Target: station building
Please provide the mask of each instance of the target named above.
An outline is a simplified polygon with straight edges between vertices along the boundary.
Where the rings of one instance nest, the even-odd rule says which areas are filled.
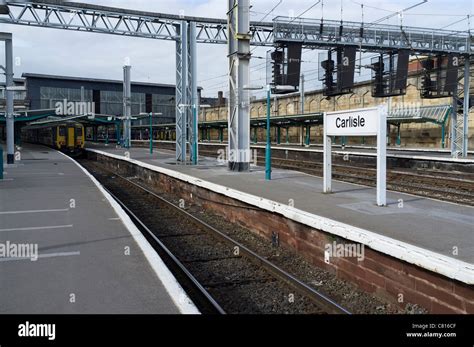
[[[81,102],[90,103],[93,112],[97,115],[103,115],[121,117],[123,113],[123,81],[114,80],[29,73],[24,73],[21,78],[15,78],[15,86],[25,87],[25,91],[15,91],[14,98],[17,127],[16,132],[20,131],[21,126],[28,121],[54,114],[58,103],[63,104],[65,100],[69,102]],[[153,124],[171,124],[175,122],[175,86],[168,84],[137,82],[132,82],[131,86],[132,92],[131,102],[132,106],[132,117],[144,113],[154,113],[159,115],[153,117]],[[0,139],[5,140],[5,124],[3,115],[5,108],[5,90],[1,88],[0,103]],[[149,120],[145,118],[133,121],[133,126],[148,125]],[[214,106],[217,99],[206,98],[201,101]],[[93,128],[87,128],[89,138]],[[202,87],[197,90],[200,98]],[[115,131],[111,130],[111,136],[115,135]],[[100,127],[103,134],[105,127]],[[93,131],[97,132],[97,127]]]
[[[372,93],[373,84],[371,80],[356,82],[351,93],[329,98],[323,95],[323,89],[308,90],[305,94],[304,105],[302,105],[300,94],[296,93],[284,95],[272,96],[271,107],[272,129],[271,133],[272,141],[276,143],[305,144],[303,143],[322,144],[323,134],[322,113],[334,111],[373,107],[388,102],[388,98],[373,98]],[[425,117],[410,116],[400,117],[393,121],[389,119],[389,144],[399,144],[403,147],[438,148],[449,148],[450,142],[450,116],[443,113],[434,112]],[[406,91],[405,95],[391,98],[391,108],[415,108],[453,104],[453,98],[424,99],[420,95],[420,81],[421,69],[417,61],[412,61],[409,66],[409,72]],[[203,109],[200,115],[200,122],[208,125],[201,134],[202,140],[211,142],[227,141],[226,123],[228,110],[226,104],[222,104],[213,108]],[[265,142],[266,134],[265,130],[266,104],[266,98],[252,100],[249,111],[252,125],[251,134],[251,142]],[[354,145],[374,145],[375,138],[348,137],[335,139],[339,143],[344,143]],[[474,113],[472,108],[469,119],[469,148],[474,148]],[[472,100],[474,96],[474,82],[471,77],[470,95]],[[474,71],[474,67],[471,67],[471,75]],[[304,118],[301,111],[304,106]],[[314,79],[312,76],[306,79]]]

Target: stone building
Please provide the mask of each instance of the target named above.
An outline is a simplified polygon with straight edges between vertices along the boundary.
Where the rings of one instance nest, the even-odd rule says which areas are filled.
[[[330,98],[323,96],[323,90],[310,91],[305,93],[304,113],[316,113],[350,109],[371,107],[387,102],[388,98],[373,98],[371,94],[371,81],[357,83],[353,89],[353,93]],[[401,142],[401,147],[415,147],[442,148],[442,128],[439,124],[427,123],[405,123],[400,126]],[[452,98],[422,99],[418,88],[419,82],[419,70],[417,65],[412,62],[410,66],[410,74],[408,79],[406,95],[391,98],[391,108],[402,107],[410,107],[434,105],[452,105]],[[301,114],[300,94],[296,93],[283,96],[273,97],[271,104],[271,117]],[[201,112],[200,121],[207,121],[226,120],[228,111],[226,104],[222,106],[206,109]],[[266,116],[266,98],[251,101],[250,110],[251,118],[262,118]],[[291,143],[299,143],[305,129],[293,126],[288,129],[288,135],[283,130],[283,138]],[[322,126],[312,126],[310,130],[311,144],[322,143]],[[366,139],[354,137],[345,139],[347,144],[373,144],[375,140],[370,138]],[[469,122],[469,148],[474,148],[474,119],[471,111]],[[396,126],[390,126],[390,143],[395,145],[398,131]],[[448,120],[445,131],[445,147],[449,149],[450,139],[450,121]],[[261,128],[258,131],[258,141],[265,141],[265,129]],[[212,130],[210,136],[212,140],[218,140],[218,130]],[[272,128],[272,140],[275,141],[276,131]],[[471,83],[471,90],[474,90],[474,83]],[[224,131],[224,141],[227,135]]]

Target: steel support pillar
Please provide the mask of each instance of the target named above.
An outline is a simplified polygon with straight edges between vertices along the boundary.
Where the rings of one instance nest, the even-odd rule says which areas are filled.
[[[187,162],[188,146],[190,146],[189,150],[190,158],[193,164],[197,164],[198,160],[198,127],[199,99],[197,87],[197,68],[196,23],[192,22],[182,21],[176,30],[179,32],[180,38],[176,44],[176,161]]]
[[[189,60],[188,57],[188,24],[186,21],[182,21],[180,25],[176,28],[180,35],[180,39],[176,43],[176,161],[186,162],[187,158],[187,142],[188,118],[189,109],[188,104],[190,101],[188,90],[188,74],[189,76],[188,67]]]
[[[6,129],[7,151],[7,164],[14,164],[15,152],[15,140],[14,117],[14,91],[8,89],[9,87],[13,87],[13,55],[12,34],[8,33],[0,33],[0,40],[3,40],[5,43],[5,63],[6,88],[5,92],[6,98]]]
[[[123,115],[124,119],[123,134],[123,146],[126,148],[130,148],[131,144],[131,66],[125,65],[123,69],[124,73],[123,88]]]
[[[469,125],[469,119],[470,97],[470,61],[469,57],[465,57],[464,81],[464,96],[463,119],[463,132],[462,151],[462,155],[465,159],[468,155],[468,147]]]
[[[192,119],[188,123],[190,126],[188,130],[190,144],[191,144],[190,152],[193,165],[197,165],[199,156],[198,151],[198,135],[199,133],[198,124],[199,104],[200,102],[198,94],[197,77],[197,60],[196,23],[192,21],[189,25],[189,33],[188,37],[189,43],[189,66],[190,66],[188,78],[191,89],[191,109]]]
[[[249,85],[250,75],[249,77],[250,49],[250,9],[249,0],[228,0],[229,10],[228,14],[229,66],[229,88],[228,139],[229,145],[228,147],[229,169],[233,171],[249,171],[251,158],[250,143],[250,123],[249,112],[250,100],[249,91],[244,87]]]

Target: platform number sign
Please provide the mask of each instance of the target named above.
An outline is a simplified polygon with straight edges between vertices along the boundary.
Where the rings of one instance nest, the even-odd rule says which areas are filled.
[[[324,193],[332,193],[332,156],[331,152],[332,148],[332,136],[377,136],[377,206],[386,206],[386,151],[387,117],[388,109],[385,104],[379,107],[324,113],[324,185],[323,189]]]

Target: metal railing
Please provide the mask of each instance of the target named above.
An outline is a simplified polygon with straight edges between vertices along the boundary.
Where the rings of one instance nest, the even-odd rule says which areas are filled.
[[[471,43],[472,39],[467,32],[420,28],[414,27],[402,27],[398,26],[355,22],[343,22],[331,20],[322,21],[314,19],[293,19],[286,17],[276,17],[274,21],[274,42],[301,42],[307,46],[324,46],[355,45],[363,49],[381,50],[394,49],[409,49],[414,51],[431,53],[436,52],[442,53],[453,52],[467,54],[473,54]]]

